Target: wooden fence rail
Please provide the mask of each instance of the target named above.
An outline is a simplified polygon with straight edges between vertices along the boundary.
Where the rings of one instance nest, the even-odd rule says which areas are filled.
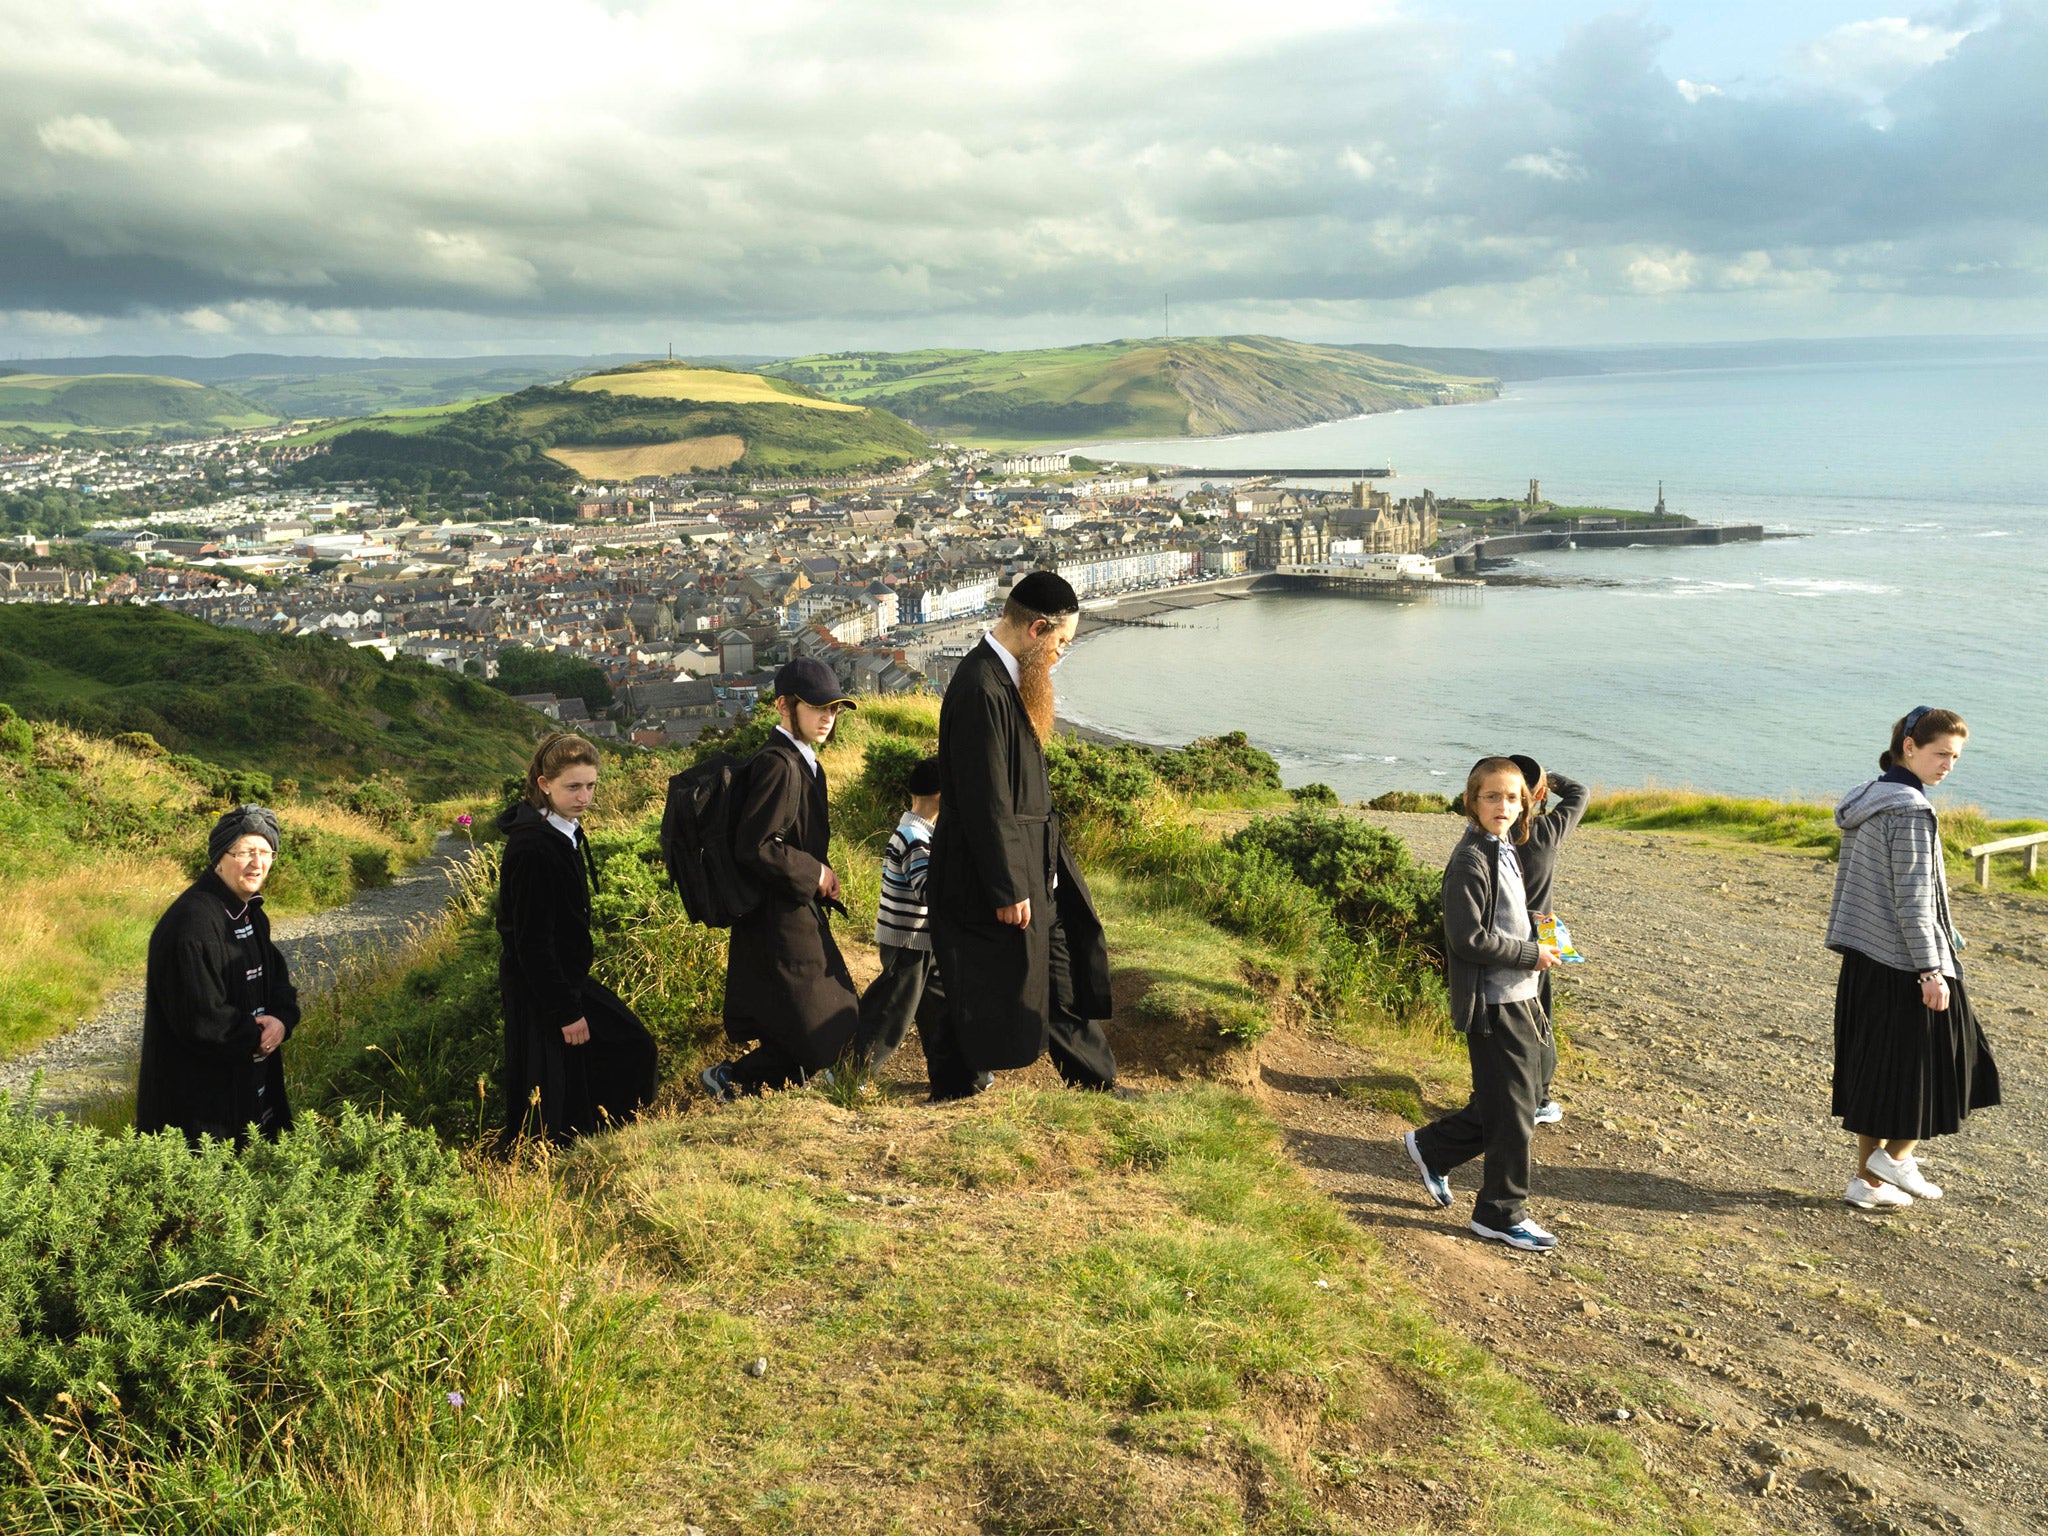
[[[2037,874],[2043,844],[2048,844],[2048,831],[2004,839],[1971,847],[1965,850],[1966,857],[1974,860],[1977,884],[1987,889],[1990,884],[1990,860],[1996,854],[2024,850],[2024,872],[2028,877]]]

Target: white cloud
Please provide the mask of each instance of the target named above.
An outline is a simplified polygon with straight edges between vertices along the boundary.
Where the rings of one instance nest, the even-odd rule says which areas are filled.
[[[1341,336],[1385,317],[1518,324],[1610,302],[1772,303],[1793,292],[1991,298],[2015,312],[2048,289],[2048,183],[2014,146],[2048,137],[2048,16],[2015,6],[1977,35],[1919,22],[1860,23],[1810,45],[1831,86],[1721,88],[1674,78],[1658,64],[1664,36],[1642,17],[1602,16],[1549,57],[1501,56],[1409,4],[1148,0],[1113,8],[1092,0],[772,0],[718,9],[694,0],[571,0],[501,8],[485,26],[458,0],[68,0],[0,0],[11,44],[1,55],[0,246],[0,313],[121,317],[166,335],[279,338],[523,338],[559,351],[697,331],[713,350],[898,341],[1061,340],[1153,325],[1158,292],[1172,289],[1177,321],[1229,330],[1283,322]],[[1911,72],[1880,94],[1893,126],[1875,133],[1870,84],[1890,60]]]
[[[1561,149],[1553,149],[1543,154],[1523,154],[1506,161],[1506,168],[1531,177],[1561,182],[1584,180],[1587,173],[1584,167],[1572,153]]]
[[[1916,73],[1949,57],[1969,33],[1898,17],[1886,17],[1847,23],[1800,47],[1794,59],[1804,69],[1827,83],[1854,90],[1887,90]]]
[[[1699,265],[1692,253],[1684,251],[1637,255],[1627,263],[1626,274],[1629,284],[1637,293],[1659,295],[1681,292],[1693,287],[1697,279]]]
[[[98,160],[115,160],[125,158],[133,153],[133,146],[109,120],[104,117],[73,114],[46,120],[37,126],[36,137],[43,148],[52,154]]]

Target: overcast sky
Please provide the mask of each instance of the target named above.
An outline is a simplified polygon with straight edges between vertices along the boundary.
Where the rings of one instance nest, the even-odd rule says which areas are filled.
[[[1002,346],[1159,334],[1168,291],[1176,334],[1261,331],[1315,340],[1475,345],[2048,329],[2048,0],[1889,7],[1881,0],[1660,0],[1619,9],[1554,0],[830,0],[581,0],[488,6],[432,0],[0,0],[0,355],[175,352],[796,351],[936,344]]]

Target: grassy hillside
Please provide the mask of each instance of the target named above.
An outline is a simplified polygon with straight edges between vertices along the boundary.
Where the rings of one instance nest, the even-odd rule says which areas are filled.
[[[1268,336],[1135,340],[1016,352],[847,353],[801,358],[766,369],[838,398],[884,406],[937,434],[994,439],[1199,436],[1285,429],[1388,409],[1491,396],[1497,388],[1490,377],[1445,374],[1415,362],[1385,358],[1352,348],[1309,345]]]
[[[344,901],[362,887],[382,884],[430,845],[435,819],[386,780],[282,790],[272,778],[169,752],[145,736],[108,740],[49,723],[31,725],[0,704],[0,934],[0,1057],[11,1055],[89,1015],[107,987],[138,972],[150,930],[168,901],[199,872],[207,829],[225,807],[252,798],[278,809],[288,845],[265,894],[274,914],[306,911]]]
[[[394,662],[322,637],[288,638],[224,629],[159,608],[0,605],[0,699],[32,719],[59,721],[101,736],[144,731],[167,748],[223,765],[308,783],[392,774],[424,798],[457,793],[521,770],[544,720],[485,685],[417,662]]]
[[[838,404],[785,381],[679,363],[643,363],[587,376],[568,386],[535,386],[440,419],[354,424],[332,436],[328,453],[303,461],[293,472],[299,483],[362,478],[443,492],[486,490],[545,503],[579,475],[592,478],[701,471],[775,475],[827,474],[901,466],[929,451],[925,436],[884,410]]]
[[[0,442],[28,443],[40,438],[88,434],[188,435],[266,425],[278,419],[254,403],[235,394],[183,379],[135,374],[60,375],[18,372],[0,374]]]
[[[215,357],[133,355],[31,360],[15,365],[21,371],[63,375],[98,373],[151,374],[191,380],[229,390],[284,419],[353,418],[457,402],[466,403],[632,361],[636,354],[581,355],[529,354],[459,357],[349,357],[246,353]],[[767,356],[688,358],[691,363],[747,368],[776,360]]]
[[[83,1132],[0,1126],[0,1173],[19,1167],[21,1239],[61,1255],[103,1227],[117,1248],[172,1230],[135,1266],[27,1265],[45,1316],[84,1319],[62,1338],[31,1334],[47,1365],[33,1377],[0,1350],[0,1389],[27,1409],[0,1430],[17,1471],[0,1511],[24,1531],[113,1532],[126,1508],[205,1512],[211,1529],[356,1532],[662,1529],[747,1532],[1328,1533],[1437,1530],[1679,1533],[1705,1530],[1617,1433],[1559,1422],[1533,1392],[1439,1325],[1366,1234],[1288,1160],[1279,1131],[1252,1100],[1189,1077],[1137,1100],[1010,1088],[940,1112],[861,1082],[713,1111],[681,1088],[716,1042],[724,935],[688,925],[650,862],[662,764],[606,772],[592,826],[604,879],[600,968],[657,1030],[672,1098],[655,1118],[560,1155],[459,1169],[420,1132],[365,1124],[353,1105],[382,1104],[462,1145],[488,1139],[497,1025],[488,867],[443,928],[329,995],[293,1038],[295,1102],[340,1117],[218,1168]],[[1346,926],[1375,889],[1293,869],[1294,833],[1234,847],[1191,830],[1202,805],[1285,806],[1270,762],[1230,737],[1166,757],[1080,746],[1058,750],[1058,793],[1100,879],[1132,1049],[1161,1061],[1236,1048],[1276,1017],[1405,1027],[1377,1001],[1362,952],[1405,940]],[[875,852],[896,810],[898,772],[931,744],[935,701],[889,701],[864,709],[826,754],[854,917],[842,933],[856,952],[873,913]],[[127,1318],[146,1307],[157,1321],[149,1351],[125,1348]],[[247,1276],[231,1314],[206,1287]],[[222,1219],[176,1220],[197,1199]],[[317,1210],[312,1221],[240,1213]]]

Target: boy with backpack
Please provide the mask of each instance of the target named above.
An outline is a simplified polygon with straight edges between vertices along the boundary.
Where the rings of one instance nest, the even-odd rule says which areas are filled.
[[[831,668],[813,657],[786,663],[775,676],[775,703],[781,722],[764,747],[728,780],[736,793],[731,822],[731,854],[736,873],[756,904],[732,917],[723,1023],[729,1040],[753,1049],[704,1070],[699,1081],[716,1102],[729,1102],[738,1095],[810,1081],[829,1067],[853,1040],[858,1023],[858,1002],[850,974],[830,930],[827,907],[842,911],[839,878],[829,865],[829,801],[817,750],[828,740],[840,711],[858,707],[841,692]]]

